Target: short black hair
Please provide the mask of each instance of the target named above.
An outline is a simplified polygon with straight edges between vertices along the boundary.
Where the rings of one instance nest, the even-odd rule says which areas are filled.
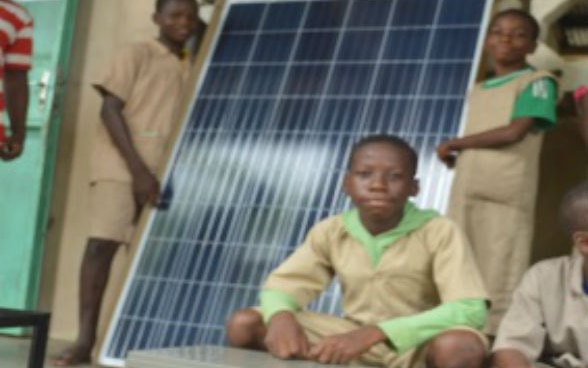
[[[560,220],[566,232],[570,235],[578,231],[588,231],[588,181],[586,181],[579,185],[578,185],[570,190],[565,194],[560,206]]]
[[[520,18],[527,22],[531,29],[531,35],[534,41],[537,41],[540,33],[540,26],[538,22],[531,14],[526,11],[518,9],[508,9],[499,12],[495,14],[491,20],[489,28],[492,28],[496,21],[501,18],[507,16],[515,16]]]
[[[156,0],[155,5],[155,11],[157,12],[161,12],[166,4],[172,1],[184,1],[188,2],[193,3],[198,7],[198,3],[197,0]]]
[[[370,144],[387,144],[403,151],[405,154],[412,171],[413,177],[416,173],[418,164],[418,156],[415,150],[403,139],[395,135],[381,134],[365,136],[355,143],[352,148],[349,156],[347,168],[351,168],[354,157],[358,150]]]

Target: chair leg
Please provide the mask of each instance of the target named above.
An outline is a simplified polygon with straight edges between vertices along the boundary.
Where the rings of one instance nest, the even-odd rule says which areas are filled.
[[[29,359],[28,368],[43,368],[44,364],[47,341],[48,335],[49,319],[49,315],[42,315],[38,317],[36,322],[33,327],[33,335],[29,355]]]

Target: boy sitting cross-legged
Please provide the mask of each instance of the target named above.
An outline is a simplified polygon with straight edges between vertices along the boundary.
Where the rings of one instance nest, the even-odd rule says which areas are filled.
[[[286,359],[304,359],[333,364],[359,363],[384,367],[405,367],[422,366],[425,361],[432,367],[480,367],[486,354],[486,340],[477,330],[485,324],[487,295],[467,242],[454,223],[433,211],[417,209],[408,199],[418,193],[418,182],[415,178],[417,159],[415,151],[403,140],[393,136],[377,135],[362,139],[353,147],[344,181],[344,190],[357,208],[320,222],[311,229],[304,243],[267,278],[261,294],[261,309],[242,309],[232,315],[227,324],[228,339],[233,346],[266,350],[276,357]],[[324,315],[302,309],[328,286],[334,276],[340,281],[343,297],[344,317]]]

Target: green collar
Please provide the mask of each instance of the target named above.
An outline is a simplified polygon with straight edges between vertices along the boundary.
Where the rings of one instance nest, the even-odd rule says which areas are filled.
[[[482,83],[482,88],[486,89],[491,88],[497,87],[507,83],[516,78],[520,76],[526,74],[531,73],[535,70],[531,67],[528,67],[499,77],[492,78],[487,80]]]
[[[439,216],[439,212],[432,210],[420,210],[411,202],[407,202],[404,208],[403,216],[400,222],[396,227],[376,236],[373,235],[363,226],[357,209],[353,209],[342,214],[343,223],[345,228],[352,238],[361,243],[368,253],[374,267],[378,264],[385,250],[403,236],[421,227],[430,220]]]

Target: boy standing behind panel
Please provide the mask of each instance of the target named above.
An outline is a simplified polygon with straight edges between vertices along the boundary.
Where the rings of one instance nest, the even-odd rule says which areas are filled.
[[[95,86],[103,98],[101,117],[104,124],[100,126],[96,138],[91,170],[90,195],[91,210],[90,217],[90,233],[81,267],[80,282],[80,309],[78,338],[73,345],[52,361],[53,365],[66,366],[89,362],[96,337],[96,329],[103,296],[114,256],[119,246],[129,241],[140,209],[146,205],[155,205],[159,202],[160,191],[159,180],[154,174],[162,159],[185,90],[189,66],[183,47],[196,30],[198,6],[195,0],[157,0],[153,20],[159,28],[159,39],[136,43],[121,51]]]
[[[474,88],[469,97],[467,118],[463,137],[447,140],[437,147],[438,157],[451,168],[456,163],[456,174],[449,203],[448,216],[456,220],[465,232],[472,246],[491,297],[492,305],[486,332],[493,335],[510,302],[512,293],[529,264],[532,238],[540,153],[543,136],[542,131],[555,124],[556,82],[548,72],[534,70],[527,65],[526,56],[535,50],[539,29],[537,21],[526,12],[512,9],[498,13],[491,22],[484,46],[493,60],[494,76]]]

